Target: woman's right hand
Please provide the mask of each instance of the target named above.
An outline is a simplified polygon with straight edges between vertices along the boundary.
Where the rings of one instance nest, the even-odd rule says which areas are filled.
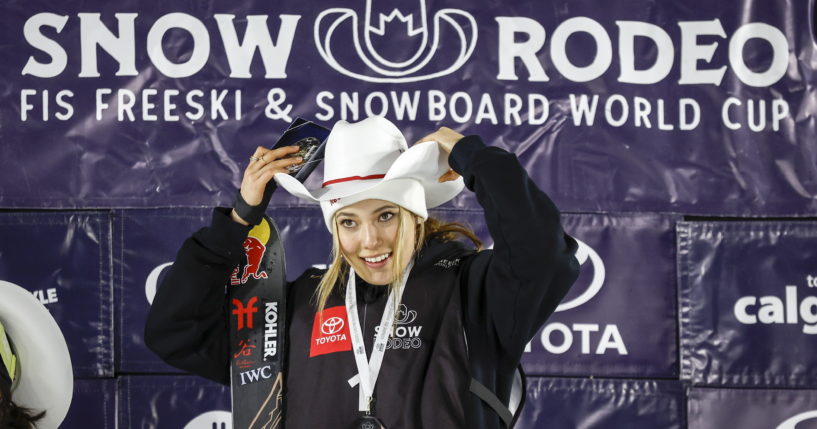
[[[414,144],[433,142],[437,142],[444,152],[445,152],[449,157],[454,147],[464,136],[458,132],[447,127],[441,127],[436,131],[424,137]],[[451,181],[458,179],[461,176],[452,169],[450,169],[438,178],[439,183]]]
[[[248,165],[244,172],[240,188],[241,196],[248,205],[256,206],[262,203],[266,186],[276,173],[289,173],[287,167],[301,163],[302,157],[286,157],[290,155],[296,153],[300,150],[298,145],[281,147],[273,150],[259,146],[251,157]],[[233,209],[230,217],[235,221],[244,225],[249,224],[239,216]]]

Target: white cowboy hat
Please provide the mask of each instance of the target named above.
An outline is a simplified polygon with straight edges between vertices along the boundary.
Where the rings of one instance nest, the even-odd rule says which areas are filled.
[[[4,327],[16,358],[16,374],[9,374],[14,378],[11,391],[11,398],[14,403],[37,412],[46,411],[45,417],[36,424],[39,429],[56,429],[66,416],[73,396],[73,372],[69,353],[63,334],[48,310],[28,291],[12,283],[0,280],[0,322]]]
[[[324,178],[322,187],[310,190],[290,175],[281,173],[275,175],[276,182],[292,194],[303,199],[320,203],[327,227],[331,230],[332,217],[337,210],[345,206],[367,199],[381,199],[398,204],[424,219],[428,217],[427,209],[441,205],[456,196],[465,187],[462,178],[442,183],[438,182],[438,178],[449,170],[448,155],[438,144],[430,142],[417,144],[409,149],[403,135],[393,123],[381,116],[373,116],[356,123],[349,123],[342,120],[337,122],[327,138],[324,161]]]

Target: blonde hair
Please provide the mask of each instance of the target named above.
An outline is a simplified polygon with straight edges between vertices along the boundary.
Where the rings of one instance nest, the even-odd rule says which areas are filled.
[[[398,206],[398,218],[400,225],[397,232],[396,245],[393,251],[393,261],[402,261],[404,256],[402,245],[410,228],[415,228],[415,241],[412,251],[412,258],[414,258],[420,250],[430,239],[435,238],[445,241],[453,240],[457,235],[464,236],[474,243],[478,251],[482,249],[482,244],[470,228],[457,223],[445,223],[430,217],[423,222],[417,222],[418,217],[405,208]],[[332,242],[331,261],[319,284],[314,293],[318,314],[322,313],[329,298],[335,288],[339,286],[340,280],[346,277],[349,272],[349,265],[343,256],[337,231],[337,216],[332,219],[331,228]],[[389,285],[390,291],[396,291],[400,286],[402,282],[403,271],[399,263],[394,263],[393,268],[393,280]],[[395,294],[395,308],[398,308],[397,294]]]

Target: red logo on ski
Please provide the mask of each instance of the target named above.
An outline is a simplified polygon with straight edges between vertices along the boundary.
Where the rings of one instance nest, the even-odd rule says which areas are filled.
[[[238,278],[239,272],[239,267],[236,267],[231,274],[231,285],[236,285],[245,284],[250,278],[257,279],[266,279],[268,275],[261,266],[263,257],[267,247],[257,238],[249,235],[243,242],[243,246],[248,263],[244,267],[243,274],[240,279]]]

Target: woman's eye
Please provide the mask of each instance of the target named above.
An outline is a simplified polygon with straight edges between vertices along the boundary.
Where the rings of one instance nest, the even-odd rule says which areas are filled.
[[[340,225],[346,228],[351,228],[355,226],[355,222],[353,220],[349,219],[343,219],[339,221]]]
[[[394,213],[389,212],[385,212],[380,215],[380,219],[378,219],[382,222],[385,222],[390,220],[394,217]]]

